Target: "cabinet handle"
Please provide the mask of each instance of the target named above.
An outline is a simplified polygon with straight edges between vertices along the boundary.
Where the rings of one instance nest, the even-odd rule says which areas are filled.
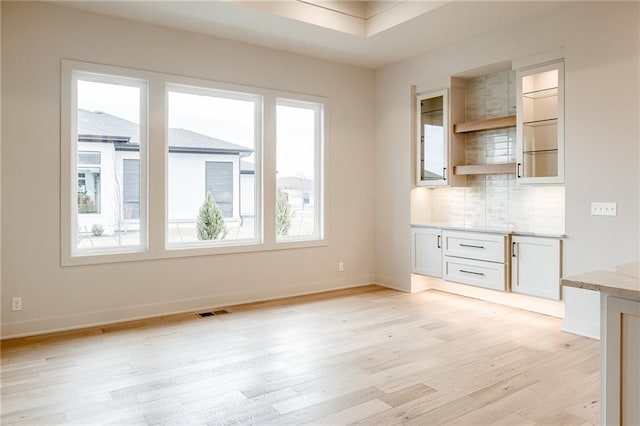
[[[470,271],[459,269],[459,272],[470,274],[482,276],[486,276],[484,275],[486,274],[478,272]]]
[[[437,238],[437,248],[442,248],[441,245],[441,235],[438,235]]]
[[[446,172],[447,168],[445,166],[443,169],[443,180],[447,181],[445,180],[447,180]]]
[[[517,257],[516,254],[516,243],[514,240],[512,243],[512,257]]]
[[[521,170],[522,163],[517,163],[517,178],[522,178],[520,170]]]
[[[472,245],[460,243],[459,246],[464,247],[477,248],[482,249],[486,248],[484,246]]]

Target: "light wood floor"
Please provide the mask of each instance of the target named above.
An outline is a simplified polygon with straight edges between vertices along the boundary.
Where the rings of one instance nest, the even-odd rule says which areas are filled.
[[[440,424],[470,425],[599,424],[599,342],[561,332],[558,319],[435,291],[411,295],[373,286],[229,308],[230,314],[201,318],[191,314],[52,335],[12,340],[2,342],[2,424],[144,424],[327,424],[433,425]]]

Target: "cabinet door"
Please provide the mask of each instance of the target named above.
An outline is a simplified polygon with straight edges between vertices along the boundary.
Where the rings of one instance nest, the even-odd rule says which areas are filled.
[[[547,65],[518,70],[516,75],[517,89],[517,183],[564,183],[564,62],[556,62]]]
[[[449,122],[448,111],[449,107],[448,90],[444,89],[438,91],[418,94],[416,107],[417,115],[416,119],[417,127],[417,186],[444,186],[448,184],[448,152]]]
[[[512,267],[512,292],[517,293],[531,295],[556,300],[560,299],[561,256],[560,252],[561,244],[560,240],[548,238],[513,236],[511,253]]]
[[[442,260],[441,237],[441,230],[433,228],[412,228],[412,272],[425,275],[442,278]]]

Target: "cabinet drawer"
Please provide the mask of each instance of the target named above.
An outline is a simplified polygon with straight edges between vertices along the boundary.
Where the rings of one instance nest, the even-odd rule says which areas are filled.
[[[497,234],[489,234],[470,232],[448,231],[443,231],[443,241],[444,255],[464,258],[478,260],[503,263],[505,262],[505,246],[506,236]]]
[[[502,291],[506,291],[506,273],[505,264],[459,258],[444,256],[444,279],[455,282],[474,285],[485,288]]]

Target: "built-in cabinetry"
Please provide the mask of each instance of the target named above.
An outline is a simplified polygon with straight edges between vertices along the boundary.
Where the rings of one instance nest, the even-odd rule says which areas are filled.
[[[442,231],[438,228],[430,228],[414,227],[412,230],[412,272],[415,273],[441,278],[442,276]]]
[[[443,276],[446,280],[478,286],[495,290],[506,291],[506,267],[505,263],[506,235],[444,230],[442,234],[443,246]]]
[[[429,186],[433,187],[454,185],[459,186],[465,183],[464,177],[457,176],[452,173],[454,165],[464,160],[464,140],[462,140],[452,132],[451,120],[458,120],[464,116],[464,110],[460,111],[459,105],[464,105],[464,88],[458,85],[456,79],[452,79],[448,88],[432,91],[417,91],[416,96],[416,128],[417,144],[416,185],[421,186]]]
[[[524,236],[511,233],[485,232],[425,226],[412,226],[412,273],[441,278],[448,281],[476,286],[499,291],[511,291],[515,293],[560,301],[561,252],[562,242],[559,237],[533,236]]]
[[[562,60],[543,65],[516,70],[515,114],[470,121],[466,120],[466,100],[467,80],[456,77],[450,78],[450,85],[447,89],[417,93],[417,186],[464,186],[466,175],[497,174],[516,174],[517,182],[523,184],[564,183],[564,69]],[[467,164],[465,160],[465,134],[475,132],[516,127],[516,159],[494,164]]]
[[[561,254],[561,240],[554,238],[548,238],[513,235],[511,241],[511,288],[513,292],[523,294],[541,297],[554,300],[560,300]]]
[[[517,88],[517,125],[517,178],[519,183],[564,183],[564,64],[561,60],[550,64],[517,70],[516,76]]]
[[[416,107],[418,115],[417,120],[418,149],[417,180],[418,185],[431,186],[440,186],[447,185],[448,173],[449,136],[448,132],[449,122],[449,93],[446,89],[424,93],[418,93]]]

